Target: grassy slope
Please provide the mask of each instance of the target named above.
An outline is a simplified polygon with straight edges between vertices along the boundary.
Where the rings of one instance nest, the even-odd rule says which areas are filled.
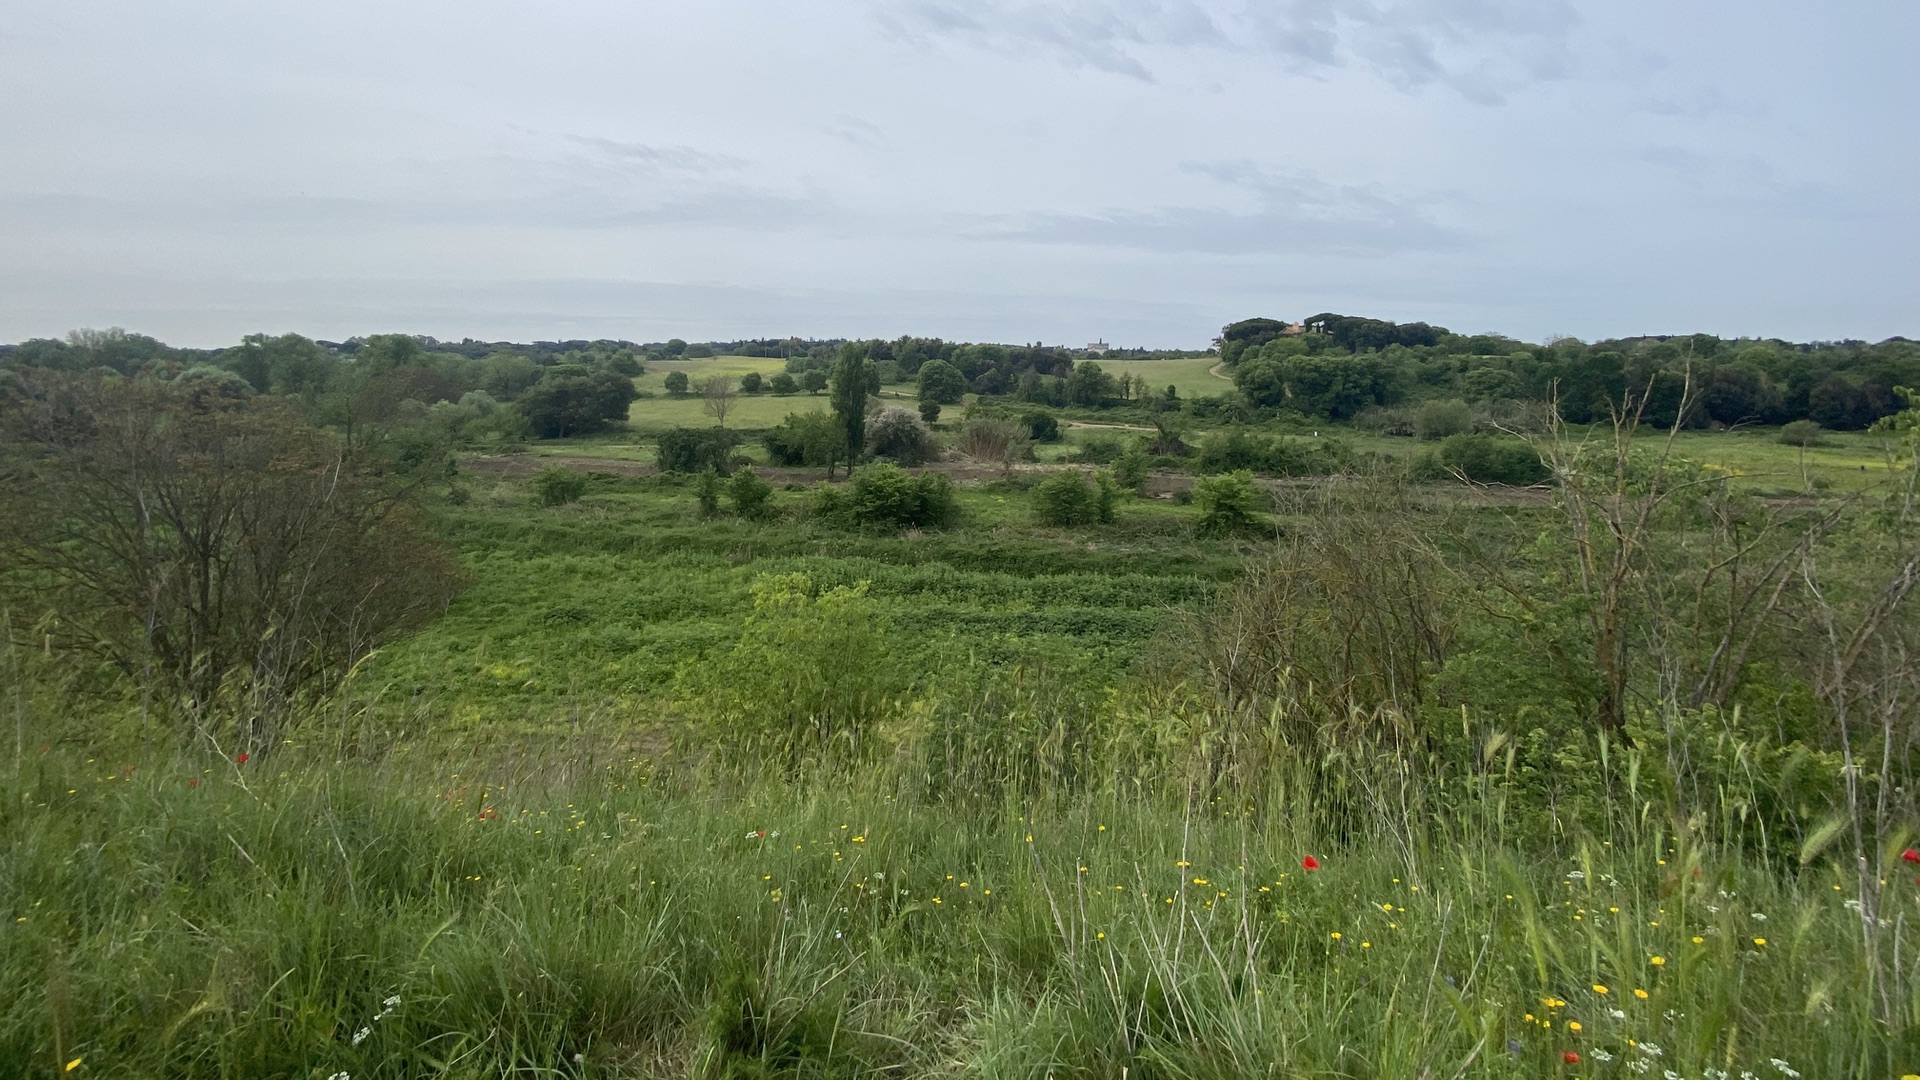
[[[738,637],[757,573],[805,571],[824,584],[868,580],[909,664],[938,663],[958,636],[994,643],[985,660],[1042,652],[1079,656],[1095,678],[1116,682],[1174,608],[1234,570],[1233,546],[1193,539],[1188,508],[1130,503],[1116,527],[1071,534],[1031,528],[1019,492],[965,489],[968,524],[948,534],[870,537],[786,522],[695,521],[691,491],[671,481],[598,479],[581,505],[539,510],[515,483],[491,485],[445,519],[476,580],[444,619],[365,665],[339,723],[249,765],[66,749],[67,716],[52,709],[33,721],[55,749],[29,752],[0,774],[0,979],[0,1076],[156,1076],[695,1076],[957,1075],[999,1077],[1618,1077],[1778,1071],[1776,1056],[1809,1077],[1885,1077],[1920,1071],[1920,982],[1889,987],[1904,1030],[1872,1020],[1853,878],[1841,860],[1775,867],[1739,845],[1677,839],[1657,759],[1615,767],[1648,779],[1605,834],[1510,820],[1490,794],[1389,786],[1395,797],[1437,800],[1417,813],[1369,796],[1358,821],[1332,822],[1320,790],[1286,772],[1252,805],[1182,805],[1182,791],[1089,789],[1038,800],[929,801],[919,762],[801,780],[654,776],[628,731],[671,715],[676,667]],[[1776,465],[1786,448],[1751,436],[1686,436],[1701,458]],[[1890,934],[1907,935],[1920,912],[1895,848],[1884,854]],[[380,754],[395,726],[427,735]]]
[[[751,605],[748,588],[759,574],[805,572],[821,587],[867,581],[881,613],[897,623],[909,664],[958,640],[997,642],[1004,651],[1053,649],[1093,658],[1111,675],[1124,668],[1159,627],[1166,610],[1195,601],[1236,565],[1230,543],[1193,544],[1189,510],[1154,501],[1129,502],[1116,525],[1074,535],[1030,528],[1024,493],[964,487],[959,495],[967,524],[952,532],[907,536],[849,534],[784,520],[700,522],[690,484],[669,479],[630,481],[606,477],[577,505],[542,510],[518,484],[501,483],[479,493],[474,506],[448,513],[475,582],[443,619],[375,659],[359,678],[360,691],[437,725],[505,724],[538,730],[577,712],[641,722],[669,713],[673,672],[692,657],[735,640]],[[800,513],[805,492],[778,492],[773,505],[784,518]]]

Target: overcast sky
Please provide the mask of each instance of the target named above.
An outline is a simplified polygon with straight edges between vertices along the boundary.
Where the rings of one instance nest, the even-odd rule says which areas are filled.
[[[1201,347],[1231,319],[1338,311],[1530,338],[1686,332],[1813,338],[1920,336],[1920,5],[1910,0],[1683,2],[1643,0],[913,0],[905,2],[222,0],[8,0],[0,40],[0,342],[116,324],[185,345],[224,345],[253,330],[328,337],[399,330],[448,338],[895,336]]]

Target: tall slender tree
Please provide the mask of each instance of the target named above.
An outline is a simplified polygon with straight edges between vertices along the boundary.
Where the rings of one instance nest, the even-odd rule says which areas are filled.
[[[864,449],[866,408],[869,389],[866,345],[850,343],[842,346],[832,375],[830,405],[846,434],[846,448],[849,465],[858,462]]]

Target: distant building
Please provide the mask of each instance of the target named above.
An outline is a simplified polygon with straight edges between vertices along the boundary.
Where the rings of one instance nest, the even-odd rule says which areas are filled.
[[[1087,344],[1084,351],[1091,356],[1104,356],[1109,350],[1110,346],[1103,340]]]

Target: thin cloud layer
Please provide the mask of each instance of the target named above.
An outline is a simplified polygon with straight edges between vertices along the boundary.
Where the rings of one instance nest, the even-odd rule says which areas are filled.
[[[1310,174],[1274,174],[1246,161],[1186,164],[1185,170],[1249,192],[1257,206],[1249,212],[1210,207],[1168,207],[1145,211],[1111,210],[1097,214],[1035,213],[1000,235],[1043,243],[1125,246],[1146,251],[1240,255],[1262,254],[1382,256],[1457,246],[1463,238],[1442,226],[1415,202],[1391,197],[1374,188],[1331,184]]]
[[[292,7],[235,0],[16,0],[0,40],[0,342],[112,324],[211,346],[260,329],[338,336],[377,329],[549,339],[579,330],[628,338],[929,333],[955,337],[1201,346],[1232,318],[1336,310],[1524,335],[1706,331],[1805,338],[1915,336],[1920,140],[1911,139],[1920,75],[1904,54],[1920,33],[1920,7],[1859,0],[1692,5],[1616,0],[848,0],[803,5],[421,0]]]
[[[1163,3],[1152,0],[1055,0],[1044,2],[919,0],[879,10],[875,18],[899,39],[922,43],[952,40],[992,50],[1027,50],[1098,71],[1155,82],[1151,53],[1164,49],[1204,49],[1227,55],[1229,64],[1268,59],[1300,73],[1357,64],[1398,88],[1412,92],[1437,83],[1478,104],[1499,104],[1513,91],[1530,83],[1566,77],[1572,65],[1569,37],[1581,18],[1567,0],[1406,0],[1385,5],[1359,0],[1295,0],[1244,6],[1220,4],[1215,11],[1188,0]]]

